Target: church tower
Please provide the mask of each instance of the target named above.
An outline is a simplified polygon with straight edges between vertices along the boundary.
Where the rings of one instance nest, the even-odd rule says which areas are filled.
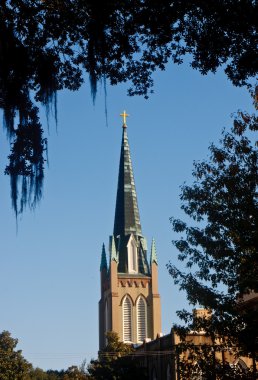
[[[122,342],[138,344],[143,342],[145,338],[155,339],[161,331],[161,321],[160,298],[158,291],[158,265],[155,241],[152,241],[149,262],[147,256],[147,242],[142,232],[131,160],[127,132],[126,118],[128,115],[123,111],[123,131],[119,170],[113,235],[109,238],[109,259],[107,259],[104,243],[102,249],[100,270],[101,288],[101,298],[99,302],[99,350],[103,349],[106,344],[105,332],[110,331],[117,332]]]

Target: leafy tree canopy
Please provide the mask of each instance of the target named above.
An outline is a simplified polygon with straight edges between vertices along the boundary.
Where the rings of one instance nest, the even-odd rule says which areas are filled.
[[[208,1],[166,0],[161,2],[152,0],[109,1],[73,0],[0,0],[0,106],[4,112],[4,122],[8,135],[12,140],[12,148],[6,173],[11,176],[12,199],[16,215],[27,205],[33,208],[41,197],[46,144],[38,117],[38,111],[35,101],[45,105],[48,112],[51,105],[56,109],[56,92],[62,89],[77,90],[81,86],[85,73],[89,74],[93,99],[96,94],[98,80],[103,82],[105,86],[107,80],[112,84],[130,81],[129,95],[139,94],[147,97],[153,84],[152,73],[157,69],[164,70],[168,60],[180,65],[186,55],[191,57],[191,66],[204,74],[210,71],[215,72],[218,67],[223,65],[230,80],[236,85],[247,85],[250,78],[254,77],[258,68],[256,30],[257,2],[250,0],[212,0]],[[15,115],[20,119],[15,126]]]
[[[42,369],[38,368],[32,368],[28,376],[22,380],[86,380],[90,378],[86,375],[86,371],[83,365],[80,367],[75,366],[71,366],[66,370],[51,370],[43,371]]]
[[[110,330],[107,334],[107,344],[105,348],[99,355],[99,359],[91,361],[88,367],[88,372],[91,378],[95,380],[121,380],[140,379],[142,380],[147,379],[145,369],[140,367],[136,359],[129,355],[133,353],[133,348],[129,345],[119,341],[118,334]]]
[[[22,354],[22,350],[15,350],[18,343],[18,340],[11,337],[11,334],[7,331],[3,331],[0,335],[0,376],[1,380],[24,380],[26,376],[29,372],[31,368],[31,364],[25,360]]]
[[[90,378],[86,375],[86,370],[83,369],[85,368],[79,368],[76,366],[71,366],[66,370],[64,375],[63,380],[86,380]]]
[[[186,322],[187,328],[177,327],[180,334],[203,330],[212,338],[213,342],[223,338],[225,346],[236,345],[239,352],[257,359],[258,349],[258,318],[257,308],[245,302],[246,297],[254,292],[258,293],[258,159],[257,142],[251,139],[252,132],[258,129],[258,118],[240,112],[235,119],[231,132],[224,131],[219,146],[211,145],[209,161],[195,162],[193,173],[194,181],[192,185],[183,185],[181,195],[182,209],[193,223],[171,218],[174,231],[182,236],[173,242],[179,252],[178,259],[185,263],[185,270],[178,269],[170,262],[168,266],[169,272],[180,289],[186,291],[187,298],[191,305],[204,307],[212,312],[211,316],[207,318],[196,318],[185,310],[178,312],[179,316]]]
[[[3,331],[0,335],[0,379],[3,380],[85,380],[90,379],[86,373],[85,362],[80,367],[74,366],[69,367],[67,370],[49,370],[45,371],[39,368],[33,368],[31,364],[22,356],[22,350],[15,350],[18,343],[18,339],[14,339],[8,331]]]
[[[214,345],[212,346],[208,344],[196,345],[188,343],[187,345],[181,343],[177,347],[177,352],[182,354],[178,358],[177,368],[180,379],[199,380],[251,380],[256,379],[253,369],[246,366],[246,364],[241,360],[235,360],[234,364],[228,362],[225,352],[227,349],[221,345]]]

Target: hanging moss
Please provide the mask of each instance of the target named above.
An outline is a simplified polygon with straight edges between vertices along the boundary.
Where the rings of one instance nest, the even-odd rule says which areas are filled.
[[[58,57],[54,55],[53,51],[51,49],[47,49],[47,50],[41,53],[37,58],[36,66],[38,71],[36,72],[38,85],[38,90],[36,94],[36,100],[41,102],[46,109],[47,120],[49,120],[49,114],[52,110],[57,124],[57,91],[58,87],[57,78],[57,62],[59,61]]]

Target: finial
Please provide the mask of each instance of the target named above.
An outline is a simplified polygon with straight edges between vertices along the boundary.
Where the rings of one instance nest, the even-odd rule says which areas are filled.
[[[123,128],[126,128],[127,127],[126,122],[126,118],[127,116],[128,118],[129,114],[128,115],[124,109],[124,111],[121,115],[120,113],[120,116],[123,117]]]

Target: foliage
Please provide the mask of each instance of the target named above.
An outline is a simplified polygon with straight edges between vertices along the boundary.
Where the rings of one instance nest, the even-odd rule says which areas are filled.
[[[133,350],[132,346],[124,343],[120,341],[117,333],[113,331],[108,331],[106,334],[107,343],[105,348],[102,350],[101,355],[104,356],[107,354],[107,357],[111,352],[113,356],[118,357],[122,355],[124,355],[129,354],[133,352]]]
[[[7,331],[3,331],[0,335],[0,380],[86,380],[90,377],[86,374],[85,363],[83,363],[80,367],[74,366],[69,367],[67,370],[59,370],[61,371],[53,370],[44,371],[39,368],[33,368],[31,364],[22,356],[22,350],[15,350],[18,343],[18,340],[11,337],[11,334]]]
[[[11,334],[7,331],[3,331],[0,335],[0,380],[24,380],[26,376],[29,372],[32,365],[26,361],[22,355],[22,350],[15,350],[18,343],[18,340],[11,337]]]
[[[107,345],[103,351],[99,355],[99,359],[91,361],[88,367],[88,372],[91,378],[95,380],[129,380],[133,378],[136,379],[147,379],[146,375],[145,370],[138,365],[137,360],[131,355],[133,351],[132,347],[122,342],[120,342],[117,333],[111,331],[107,333]]]
[[[42,371],[44,370],[38,368],[34,369],[31,370],[29,376],[24,379],[25,380],[86,380],[89,378],[86,374],[86,372],[83,368],[79,368],[76,366],[72,366],[65,370],[52,370]]]
[[[50,380],[46,372],[39,368],[32,368],[26,378],[26,380]],[[52,378],[51,380],[56,380],[56,378]]]
[[[40,102],[46,107],[47,115],[52,108],[56,117],[56,93],[60,89],[78,90],[83,82],[85,73],[89,74],[93,99],[96,95],[98,82],[115,84],[128,81],[132,84],[128,91],[130,95],[138,94],[147,97],[153,84],[152,73],[157,69],[164,70],[169,60],[179,65],[185,56],[191,57],[191,66],[204,74],[210,71],[214,72],[222,65],[230,80],[236,85],[245,85],[257,72],[256,19],[257,3],[251,0],[240,0],[236,3],[232,0],[188,1],[176,0],[159,2],[151,0],[135,0],[125,1],[109,0],[105,2],[86,0],[0,0],[0,106],[4,112],[5,127],[10,138],[16,137],[17,141],[12,146],[9,165],[13,170],[5,170],[11,177],[12,197],[14,209],[17,215],[17,198],[19,197],[22,204],[20,212],[26,204],[34,206],[41,196],[45,141],[38,121],[34,113],[38,112],[31,100]],[[21,171],[16,158],[25,151],[31,151],[34,160],[28,173]],[[18,177],[25,178],[18,193]],[[18,136],[25,133],[27,137],[21,140]],[[26,197],[29,192],[36,193],[33,197]],[[16,115],[19,120],[18,126],[15,125]],[[25,157],[21,157],[22,164]],[[35,134],[38,138],[32,139]]]
[[[79,368],[76,366],[72,366],[68,368],[64,375],[63,380],[87,380],[88,378],[84,369]]]
[[[213,143],[210,147],[210,156],[208,161],[195,162],[193,173],[194,181],[191,186],[183,185],[181,195],[182,209],[194,224],[189,226],[185,221],[172,218],[171,220],[174,231],[182,236],[173,242],[179,252],[178,259],[185,263],[185,271],[179,269],[171,263],[167,264],[169,272],[180,289],[186,291],[187,298],[191,305],[204,307],[212,312],[211,316],[206,318],[196,317],[185,310],[179,311],[178,314],[186,324],[186,327],[176,327],[182,337],[191,331],[205,331],[207,335],[211,337],[213,343],[223,338],[225,345],[234,346],[238,353],[252,356],[253,360],[257,359],[258,351],[258,318],[257,307],[245,302],[246,297],[258,292],[258,157],[257,142],[251,139],[251,134],[258,129],[258,117],[239,112],[234,121],[234,125],[230,132],[224,131],[218,148]]]
[[[217,345],[201,344],[203,345],[195,345],[191,343],[186,344],[182,343],[177,346],[178,366],[178,372],[181,379],[198,380],[249,380],[254,379],[253,373],[251,369],[244,365],[239,361],[235,360],[235,364],[231,364],[227,361],[226,352],[228,348],[222,346],[221,344]]]

